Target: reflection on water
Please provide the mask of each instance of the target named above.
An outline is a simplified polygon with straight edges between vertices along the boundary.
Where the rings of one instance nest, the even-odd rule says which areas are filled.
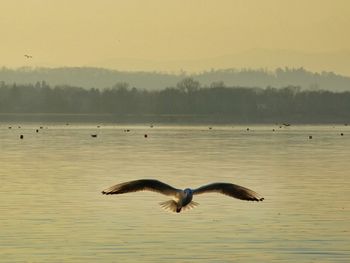
[[[250,132],[243,126],[196,127],[144,126],[123,126],[69,125],[47,124],[36,134],[35,130],[42,124],[22,124],[9,129],[7,124],[1,124],[0,129],[0,201],[0,262],[138,262],[241,262],[281,260],[287,261],[348,262],[350,258],[349,246],[350,242],[350,182],[349,178],[350,126],[293,126],[281,129],[273,126],[250,126]],[[194,199],[201,204],[191,211],[175,214],[163,211],[157,204],[169,198],[152,192],[143,192],[118,196],[103,196],[99,191],[113,184],[139,178],[156,178],[180,188],[195,187],[214,181],[227,181],[251,188],[264,196],[266,201],[260,203],[246,202],[215,194],[199,195]],[[19,139],[20,134],[24,134],[24,140]],[[90,137],[94,133],[98,134],[97,138]]]

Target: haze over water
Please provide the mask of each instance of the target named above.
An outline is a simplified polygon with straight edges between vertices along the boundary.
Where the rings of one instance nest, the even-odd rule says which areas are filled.
[[[159,124],[152,128],[148,126],[122,125],[74,125],[28,123],[8,129],[8,124],[2,123],[0,127],[0,179],[0,261],[8,262],[250,262],[257,260],[264,262],[275,260],[289,262],[348,262],[350,258],[349,246],[350,242],[349,169],[350,128],[346,126],[292,126],[281,129],[277,126],[250,126],[250,131],[245,130],[248,126],[215,126],[210,130],[205,126],[168,126]],[[217,194],[194,196],[200,205],[193,210],[178,214],[163,211],[157,204],[169,198],[152,192],[144,192],[115,196],[102,196],[101,190],[114,184],[140,178],[156,178],[179,188],[194,187],[215,181],[231,182],[253,189],[266,198],[260,203],[241,201]],[[37,134],[35,130],[40,126],[44,126]],[[24,134],[24,140],[19,139],[20,134]],[[90,137],[97,132],[97,138]]]
[[[310,0],[306,1],[254,0],[247,1],[237,0],[204,1],[198,0],[187,1],[183,0],[174,1],[152,0],[146,1],[113,1],[109,0],[89,1],[80,0],[70,1],[53,1],[27,0],[23,1],[1,0],[2,13],[0,27],[2,38],[0,53],[0,66],[13,67],[100,67],[131,71],[180,71],[199,72],[205,70],[229,68],[268,68],[272,70],[279,67],[305,68],[311,71],[333,71],[349,77],[350,38],[348,33],[350,24],[349,10],[350,4],[348,0]],[[62,84],[66,84],[66,79],[62,79]]]

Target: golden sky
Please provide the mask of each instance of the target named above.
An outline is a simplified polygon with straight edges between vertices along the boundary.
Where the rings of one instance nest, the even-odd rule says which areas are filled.
[[[350,75],[349,59],[350,55],[350,0],[214,0],[210,1],[202,0],[81,0],[0,0],[0,66],[16,67],[23,66],[98,66],[131,70],[158,70],[169,71],[182,69],[192,71],[216,68],[239,67],[250,67],[303,66],[312,70],[331,70]],[[33,59],[25,59],[24,54],[32,55]]]

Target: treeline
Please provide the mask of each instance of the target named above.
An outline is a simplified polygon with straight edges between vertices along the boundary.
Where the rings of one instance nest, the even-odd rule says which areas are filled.
[[[99,68],[78,67],[76,68],[69,67],[57,68],[30,68],[26,67],[17,69],[10,69],[4,67],[0,69],[0,80],[9,83],[15,83],[19,84],[34,83],[38,80],[43,80],[52,85],[63,85],[67,84],[84,88],[95,88],[102,89],[113,86],[116,82],[126,82],[139,89],[156,90],[160,90],[166,87],[174,86],[183,79],[191,77],[204,85],[208,86],[214,81],[223,81],[227,86],[258,87],[264,88],[270,86],[279,88],[291,85],[295,86],[299,86],[304,90],[320,90],[343,91],[350,91],[350,77],[344,76],[331,72],[311,72],[302,68],[278,68],[273,71],[262,69],[217,69],[191,74],[184,72],[175,73],[155,72],[133,72],[121,71]]]
[[[157,91],[140,90],[130,86],[126,83],[118,83],[112,87],[101,90],[93,88],[89,89],[69,86],[58,86],[52,87],[44,82],[24,85],[8,84],[0,81],[0,113],[47,113],[70,114],[99,114],[132,115],[209,115],[215,118],[226,118],[239,121],[277,121],[281,120],[290,121],[310,121],[314,122],[333,121],[343,121],[350,120],[350,92],[335,93],[328,91],[303,91],[299,87],[291,86],[279,89],[269,87],[264,89],[258,88],[226,87],[223,82],[212,83],[209,87],[202,87],[200,83],[189,77],[181,81],[174,87],[170,87]]]

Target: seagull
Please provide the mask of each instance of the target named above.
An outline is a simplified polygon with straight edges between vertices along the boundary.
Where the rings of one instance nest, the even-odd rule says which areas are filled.
[[[192,200],[194,195],[213,192],[224,194],[238,199],[252,201],[262,201],[265,199],[255,192],[247,188],[237,185],[229,183],[222,183],[220,182],[208,184],[195,189],[186,188],[185,190],[175,188],[158,180],[150,179],[141,179],[122,183],[112,186],[102,191],[102,194],[108,195],[117,194],[121,194],[146,190],[160,193],[169,196],[173,196],[172,200],[161,202],[160,206],[165,209],[174,212],[179,213],[183,210],[191,209],[195,207],[199,204]]]

